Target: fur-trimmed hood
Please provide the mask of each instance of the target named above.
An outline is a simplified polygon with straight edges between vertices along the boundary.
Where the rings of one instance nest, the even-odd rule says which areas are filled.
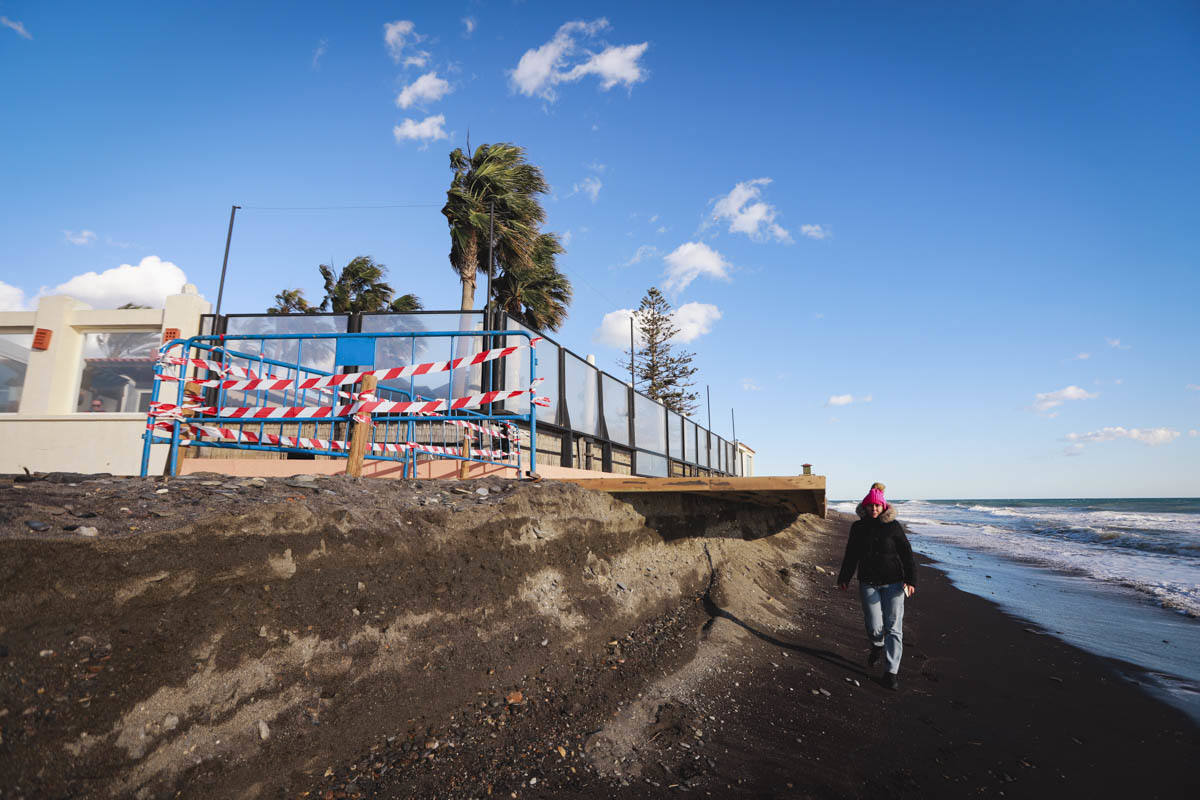
[[[878,518],[883,523],[888,523],[896,520],[897,513],[893,504],[888,504]],[[866,519],[870,518],[870,514],[863,503],[860,502],[856,508],[856,513],[859,519]]]

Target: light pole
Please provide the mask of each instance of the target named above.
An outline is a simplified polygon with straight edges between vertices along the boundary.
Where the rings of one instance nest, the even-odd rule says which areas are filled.
[[[215,312],[216,317],[220,317],[223,295],[223,290],[226,274],[231,239],[235,215],[240,206],[232,205],[231,212],[225,248]]]

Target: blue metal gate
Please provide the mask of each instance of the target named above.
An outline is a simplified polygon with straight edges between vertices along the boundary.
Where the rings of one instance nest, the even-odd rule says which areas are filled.
[[[168,474],[176,475],[179,447],[190,446],[346,457],[351,423],[372,425],[365,459],[400,462],[403,476],[415,475],[418,459],[449,458],[523,469],[521,429],[529,431],[529,453],[536,453],[536,407],[547,402],[535,396],[538,336],[522,330],[495,331],[433,331],[195,336],[166,343],[160,350],[144,439],[141,474],[147,475],[152,445],[168,445]],[[514,373],[530,376],[527,386],[503,386],[505,359],[529,359]],[[358,391],[367,376],[379,382],[374,392]],[[529,458],[529,471],[536,471],[536,458]]]

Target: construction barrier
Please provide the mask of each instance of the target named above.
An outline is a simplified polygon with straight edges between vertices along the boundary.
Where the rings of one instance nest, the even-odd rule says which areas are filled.
[[[176,475],[179,447],[211,447],[314,454],[348,458],[347,473],[359,474],[362,459],[400,461],[404,476],[414,475],[418,457],[448,458],[523,468],[518,423],[529,428],[530,452],[536,452],[536,408],[550,401],[537,395],[535,336],[523,331],[470,331],[197,336],[169,341],[160,350],[143,443],[142,476],[147,474],[151,446],[169,445],[168,472]],[[374,360],[379,340],[411,340],[408,350],[415,355],[419,339],[450,342],[450,348],[470,349],[477,341],[494,342],[501,345],[443,360],[366,369],[360,367]],[[513,357],[528,358],[528,386],[494,388],[505,372],[496,366]],[[331,344],[337,360],[358,362],[349,372],[319,370],[304,354],[305,345],[329,358]],[[433,398],[416,393],[416,378],[446,373],[444,397]],[[284,426],[310,426],[317,436],[285,435]],[[525,345],[507,344],[506,337],[525,338]],[[395,353],[395,341],[382,349]]]

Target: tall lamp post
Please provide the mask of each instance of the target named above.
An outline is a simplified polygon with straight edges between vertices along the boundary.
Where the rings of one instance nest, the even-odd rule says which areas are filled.
[[[216,305],[215,314],[218,318],[221,313],[222,300],[231,239],[236,211],[242,207],[233,204],[231,212],[225,247],[224,256],[221,273],[217,300]]]

